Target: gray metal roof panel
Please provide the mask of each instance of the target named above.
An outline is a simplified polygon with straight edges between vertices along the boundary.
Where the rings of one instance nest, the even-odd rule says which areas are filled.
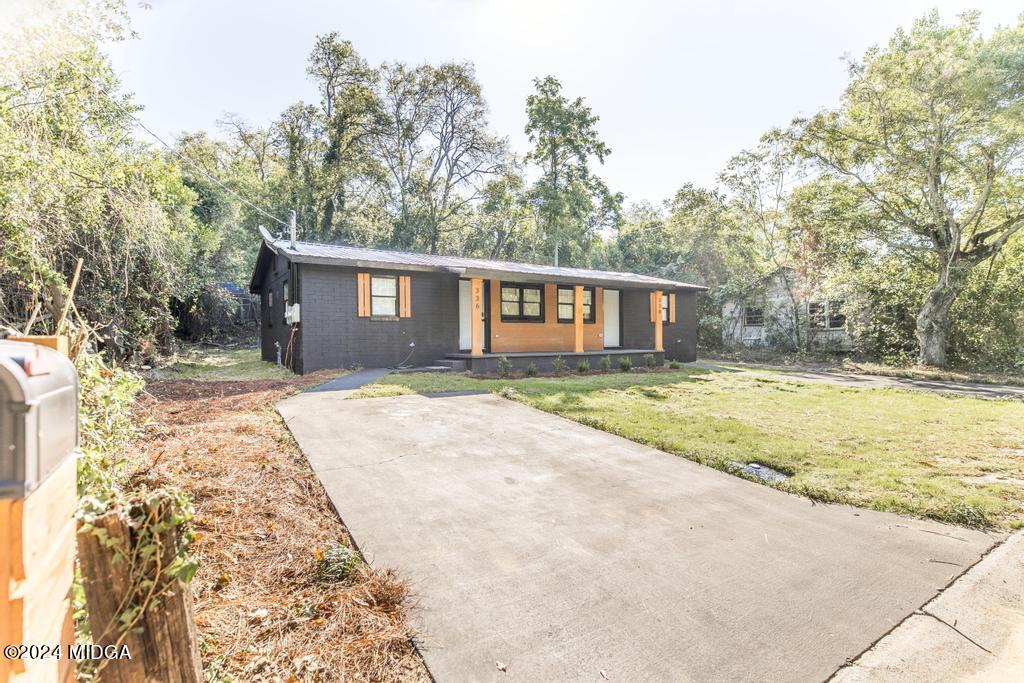
[[[305,258],[336,260],[340,262],[370,262],[385,265],[414,266],[442,270],[470,270],[493,271],[524,275],[611,281],[651,286],[664,286],[705,290],[703,286],[633,273],[549,266],[487,259],[393,251],[343,245],[332,245],[297,241],[294,250],[286,238],[268,238],[268,245],[286,256],[301,260]]]

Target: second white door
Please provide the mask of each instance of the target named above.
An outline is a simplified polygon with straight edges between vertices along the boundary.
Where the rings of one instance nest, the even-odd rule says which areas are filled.
[[[620,315],[620,291],[615,290],[603,289],[603,313],[604,327],[603,336],[605,348],[616,348],[621,346]]]

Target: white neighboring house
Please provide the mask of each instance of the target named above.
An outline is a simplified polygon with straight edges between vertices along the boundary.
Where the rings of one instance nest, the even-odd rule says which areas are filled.
[[[745,301],[731,300],[723,303],[723,341],[726,345],[759,346],[766,347],[783,345],[796,346],[799,338],[808,339],[812,347],[849,351],[853,346],[854,340],[842,301],[803,293],[795,272],[787,268],[786,277],[779,270],[765,278],[763,294],[756,295]]]

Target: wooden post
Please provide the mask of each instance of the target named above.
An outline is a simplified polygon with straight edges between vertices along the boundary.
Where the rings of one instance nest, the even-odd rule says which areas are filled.
[[[59,335],[66,319],[77,287],[83,263],[83,259],[79,258],[77,262],[67,296],[59,318],[56,323],[54,334]]]
[[[655,351],[664,351],[663,336],[662,296],[664,296],[663,292],[659,290],[654,292],[654,311]]]
[[[475,356],[483,356],[483,350],[484,291],[482,278],[471,278],[471,296],[472,310],[471,314],[472,328],[472,344],[471,353]]]
[[[583,285],[576,285],[574,288],[574,353],[581,353],[584,351],[583,340],[583,309],[582,305],[583,289]]]
[[[154,505],[138,504],[131,520],[118,508],[93,519],[91,526],[83,525],[78,534],[80,565],[87,604],[90,628],[95,643],[102,646],[127,645],[132,658],[102,660],[99,679],[107,683],[123,683],[156,680],[172,683],[197,683],[203,679],[190,585],[160,572],[175,559],[178,541],[176,528],[171,524],[158,534],[146,534],[147,543],[159,538],[159,551],[142,558],[137,552],[139,519],[151,525],[170,518],[174,511],[174,501],[169,496],[159,499]],[[131,629],[125,630],[119,618],[126,607],[144,604],[148,600],[151,604],[138,615]],[[139,588],[140,573],[154,583],[148,588]],[[135,557],[136,575],[131,573],[129,557]]]

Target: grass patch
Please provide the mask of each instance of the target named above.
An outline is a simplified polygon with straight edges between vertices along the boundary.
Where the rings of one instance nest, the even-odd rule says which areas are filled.
[[[178,353],[169,364],[151,371],[154,379],[169,380],[224,381],[286,379],[294,376],[288,369],[261,360],[259,348],[239,348],[231,349],[197,346],[189,346]]]
[[[356,399],[379,398],[413,394],[418,392],[408,387],[398,384],[389,384],[373,383],[362,386],[347,397],[349,399]]]
[[[851,388],[741,372],[712,372],[689,368],[676,372],[615,374],[518,379],[476,379],[463,375],[425,373],[386,376],[378,384],[419,392],[490,390],[535,407],[735,474],[732,462],[757,462],[794,476],[772,486],[818,500],[845,503],[970,526],[1012,528],[1020,526],[1024,508],[1024,402],[955,397],[917,391]]]

